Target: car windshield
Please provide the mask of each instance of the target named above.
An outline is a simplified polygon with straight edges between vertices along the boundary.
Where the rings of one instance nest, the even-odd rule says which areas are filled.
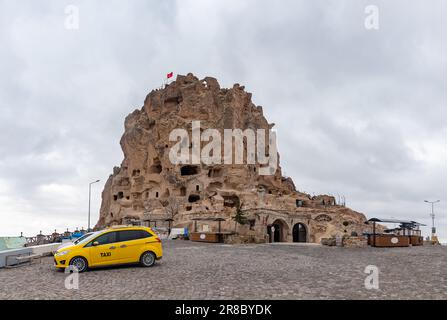
[[[88,237],[94,233],[89,232],[91,233],[89,233],[85,234],[74,241],[74,245],[75,244],[81,243],[80,242]]]
[[[78,239],[79,241],[75,243],[77,244],[83,244],[88,242],[93,239],[93,238],[101,233],[101,231],[97,231],[97,232],[92,233],[83,239]]]

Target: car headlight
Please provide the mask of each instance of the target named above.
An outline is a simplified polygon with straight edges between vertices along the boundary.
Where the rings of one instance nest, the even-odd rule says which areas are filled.
[[[58,252],[54,255],[58,256],[62,256],[67,254],[71,251],[60,251],[62,252]]]

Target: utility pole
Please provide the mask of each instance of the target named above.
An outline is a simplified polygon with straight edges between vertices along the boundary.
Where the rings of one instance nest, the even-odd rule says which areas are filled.
[[[90,227],[90,223],[91,209],[90,211],[91,205],[91,186],[96,183],[100,182],[100,180],[96,180],[96,181],[89,183],[89,190],[88,207],[88,227],[87,232],[89,232],[91,231]]]
[[[434,204],[440,202],[440,200],[432,201],[424,200],[424,202],[431,204],[432,210],[431,208],[431,213],[430,215],[432,219],[432,237],[436,235],[435,221]]]

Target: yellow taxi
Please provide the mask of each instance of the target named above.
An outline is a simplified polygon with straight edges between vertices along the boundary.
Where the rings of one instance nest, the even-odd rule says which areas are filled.
[[[162,246],[160,238],[149,227],[129,226],[118,226],[104,230],[95,232],[77,243],[57,250],[54,255],[54,262],[56,268],[64,269],[68,267],[75,267],[79,272],[83,272],[91,267],[95,267],[112,265],[138,263],[145,267],[150,267],[154,265],[156,261],[162,258]]]

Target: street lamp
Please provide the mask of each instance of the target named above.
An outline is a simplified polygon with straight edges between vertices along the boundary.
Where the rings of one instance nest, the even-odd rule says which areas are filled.
[[[440,202],[440,200],[432,201],[424,200],[424,202],[431,204],[432,208],[431,214],[430,215],[432,219],[432,235],[433,237],[436,233],[435,225],[434,221],[435,217],[434,210],[434,204]]]
[[[96,180],[96,181],[89,183],[89,191],[88,208],[88,228],[87,230],[88,232],[91,231],[90,226],[90,215],[91,199],[91,186],[96,183],[100,182],[100,180]]]

